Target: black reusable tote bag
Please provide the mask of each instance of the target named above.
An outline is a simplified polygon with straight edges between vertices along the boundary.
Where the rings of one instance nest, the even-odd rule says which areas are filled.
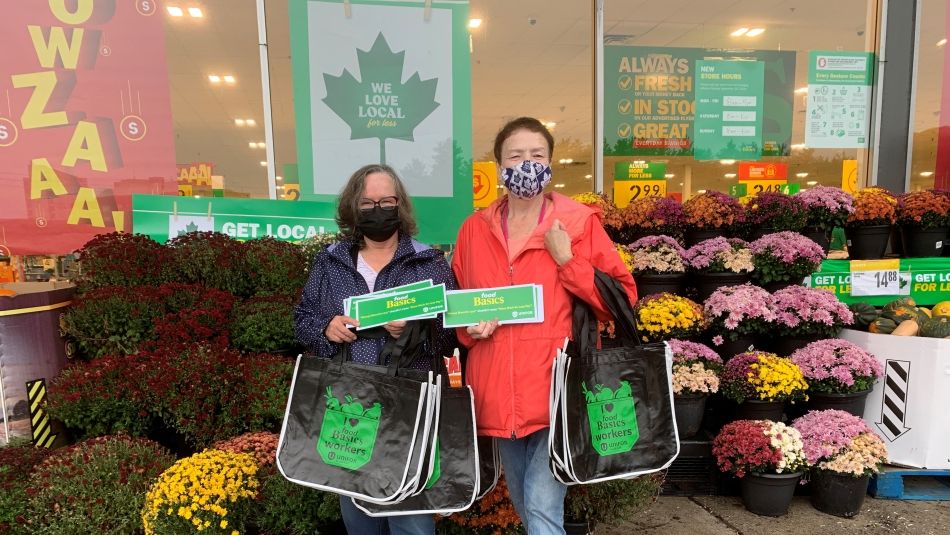
[[[386,503],[405,493],[414,476],[419,478],[419,469],[412,464],[422,454],[417,446],[427,418],[431,418],[431,381],[420,381],[396,375],[399,363],[391,362],[386,373],[349,362],[349,347],[345,346],[334,359],[298,356],[278,447],[277,467],[289,481],[314,488],[374,502]]]
[[[636,334],[634,314],[621,283],[595,269],[595,284],[607,308],[615,318],[617,339],[604,341],[600,350],[596,346],[598,330],[596,318],[588,305],[575,299],[573,339],[566,352],[571,356],[560,394],[563,398],[564,433],[569,473],[577,483],[590,483],[651,473],[668,467],[680,452],[673,408],[673,401],[670,377],[671,359],[665,344],[641,344]]]

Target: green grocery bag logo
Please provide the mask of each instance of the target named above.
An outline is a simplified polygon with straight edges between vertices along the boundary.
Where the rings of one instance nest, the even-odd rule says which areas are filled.
[[[605,456],[628,452],[632,449],[639,437],[634,401],[631,387],[628,381],[620,381],[619,387],[614,391],[599,384],[595,385],[594,391],[588,390],[585,383],[581,384],[585,397],[593,447],[599,455]]]
[[[439,445],[439,441],[437,438],[435,444],[435,458],[433,464],[433,470],[431,475],[427,481],[425,486],[425,490],[429,490],[437,483],[441,476],[441,467]]]
[[[325,395],[327,407],[317,442],[317,451],[326,464],[352,470],[360,468],[371,460],[376,441],[382,407],[378,402],[364,410],[362,404],[350,395],[345,396],[346,403],[342,403],[332,394],[331,387],[327,386]]]

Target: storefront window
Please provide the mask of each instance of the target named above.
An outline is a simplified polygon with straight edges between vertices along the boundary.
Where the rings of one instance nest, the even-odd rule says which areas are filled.
[[[913,145],[910,180],[910,192],[935,187],[947,189],[950,185],[950,139],[940,142],[939,131],[950,124],[950,109],[944,110],[945,94],[949,88],[945,86],[944,77],[947,48],[947,0],[922,0],[920,4],[920,31],[918,39],[918,62],[913,123]]]

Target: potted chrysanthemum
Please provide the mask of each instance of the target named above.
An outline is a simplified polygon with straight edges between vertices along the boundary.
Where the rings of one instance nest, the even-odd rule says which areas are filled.
[[[794,494],[794,490],[802,475],[805,462],[801,434],[795,429],[779,422],[764,420],[740,420],[727,424],[714,439],[712,449],[720,471],[735,475],[741,482],[743,505],[751,512],[759,515],[775,517],[784,515],[787,511]]]
[[[708,396],[719,391],[719,375],[722,369],[722,360],[717,353],[705,345],[699,343],[675,339],[668,342],[673,357],[672,378],[676,424],[681,439],[691,438],[698,432],[702,421]]]
[[[754,241],[751,245],[754,261],[753,281],[767,290],[773,292],[788,286],[801,284],[807,276],[816,271],[826,256],[821,246],[798,233],[786,231],[767,235]]]
[[[879,259],[883,257],[886,251],[892,228],[896,221],[897,214],[896,210],[897,200],[895,196],[885,189],[879,188],[867,188],[857,192],[854,197],[854,210],[848,218],[845,227],[849,255],[850,259]]]
[[[738,404],[736,414],[736,419],[758,419],[781,420],[785,403],[808,399],[806,393],[809,386],[801,370],[791,359],[760,351],[754,351],[737,355],[726,362],[720,383],[720,390],[726,398]]]
[[[808,214],[805,228],[801,233],[822,246],[825,251],[829,250],[832,230],[837,227],[843,227],[849,216],[854,210],[854,200],[851,194],[837,187],[816,186],[801,191],[795,195],[804,202]]]
[[[753,350],[759,343],[760,337],[771,331],[771,324],[774,319],[774,312],[769,305],[770,295],[764,289],[748,284],[724,287],[715,290],[704,302],[704,310],[709,322],[707,338],[712,342],[712,346],[725,361],[737,354]]]
[[[772,294],[771,305],[775,313],[775,342],[772,346],[776,353],[786,356],[816,340],[836,337],[842,328],[854,323],[854,313],[831,292],[821,289],[791,286]]]
[[[629,203],[626,207],[612,211],[604,216],[605,229],[610,237],[617,243],[628,244],[646,236],[659,235],[666,235],[676,238],[680,237],[683,231],[686,216],[682,205],[675,199],[667,197],[659,197],[650,196],[637,199]]]
[[[873,355],[862,348],[848,341],[839,339],[827,339],[814,342],[794,352],[790,357],[794,363],[798,365],[809,384],[809,399],[805,407],[811,410],[840,409],[860,417],[864,414],[866,400],[875,382],[883,376],[884,371],[882,363]]]
[[[633,268],[632,272],[636,283],[639,297],[665,292],[675,294],[682,294],[686,268],[684,260],[686,251],[680,246],[676,240],[668,236],[646,236],[632,243],[628,248],[632,260]]]
[[[860,417],[841,410],[824,410],[810,412],[791,423],[800,433],[811,482],[811,503],[816,509],[832,515],[849,518],[859,514],[867,489],[869,479],[887,459],[887,450],[885,444]]]
[[[729,236],[734,234],[745,221],[745,210],[738,200],[724,193],[715,191],[709,191],[691,198],[683,204],[686,217],[685,222],[686,228],[684,238],[685,245],[689,247],[701,241],[719,236]]]
[[[799,232],[805,227],[808,217],[808,213],[805,203],[799,198],[779,192],[763,192],[750,199],[746,206],[745,225],[747,229],[746,235],[751,239],[756,239],[768,234],[783,231]]]
[[[897,219],[900,229],[904,255],[908,257],[937,257],[942,256],[950,225],[950,196],[932,191],[917,191],[902,195],[898,198],[897,211]]]
[[[751,274],[754,269],[753,256],[748,243],[738,238],[716,237],[699,243],[686,250],[685,257],[688,267],[693,274],[692,278],[697,292],[697,297],[700,301],[704,301],[717,289],[724,286],[732,286],[744,284],[751,280]]]
[[[634,314],[639,335],[644,342],[654,342],[677,338],[687,339],[698,337],[706,327],[705,317],[701,306],[687,298],[667,293],[650,295],[640,300],[635,309]]]

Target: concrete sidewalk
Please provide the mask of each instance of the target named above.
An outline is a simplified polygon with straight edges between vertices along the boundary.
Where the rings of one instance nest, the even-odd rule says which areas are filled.
[[[923,535],[950,534],[950,501],[933,502],[882,500],[867,497],[861,513],[852,519],[845,519],[821,513],[811,506],[807,497],[795,497],[788,514],[779,518],[760,517],[744,510],[740,497],[714,496],[680,497],[661,496],[657,502],[648,510],[626,523],[598,526],[595,535],[758,535],[763,534],[786,535],[904,534]]]

